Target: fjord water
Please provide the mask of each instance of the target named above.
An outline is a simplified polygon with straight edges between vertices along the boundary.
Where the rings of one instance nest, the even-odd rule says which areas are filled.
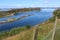
[[[32,15],[19,20],[17,20],[13,22],[8,23],[0,24],[0,31],[9,30],[16,27],[20,27],[28,25],[32,25],[31,26],[39,24],[46,21],[53,16],[53,13],[54,9],[43,9],[40,11],[36,11],[24,12],[20,12],[19,14],[9,17],[12,18],[18,18],[24,15],[29,15],[27,14],[31,15],[30,14]],[[8,18],[0,18],[0,20],[6,20]]]

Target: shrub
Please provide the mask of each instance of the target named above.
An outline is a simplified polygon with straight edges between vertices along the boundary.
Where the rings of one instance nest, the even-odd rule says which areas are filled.
[[[32,27],[30,25],[26,25],[26,28],[29,29]]]

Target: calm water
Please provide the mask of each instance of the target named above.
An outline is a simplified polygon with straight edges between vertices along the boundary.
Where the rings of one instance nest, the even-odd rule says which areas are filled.
[[[23,12],[14,16],[9,17],[12,18],[18,18],[24,15],[30,14],[32,15],[25,18],[12,22],[3,24],[0,24],[0,31],[9,30],[15,27],[24,26],[29,25],[33,26],[31,25],[36,25],[45,21],[46,21],[53,16],[53,11],[55,10],[51,9],[43,9],[40,11],[35,11],[27,12]],[[0,21],[8,19],[6,18],[0,18]]]

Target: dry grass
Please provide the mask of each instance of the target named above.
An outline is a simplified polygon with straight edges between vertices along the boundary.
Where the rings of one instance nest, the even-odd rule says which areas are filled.
[[[30,28],[32,29],[29,29],[25,31],[19,33],[19,34],[9,37],[3,40],[32,40],[34,31],[34,28]]]
[[[44,40],[44,39],[53,27],[53,23],[47,22],[47,23],[39,25],[38,29],[37,40]]]
[[[60,20],[58,20],[58,21],[55,34],[54,39],[55,40],[60,40]],[[52,34],[53,29],[48,36],[47,34],[47,38],[44,39],[46,40],[51,40]]]

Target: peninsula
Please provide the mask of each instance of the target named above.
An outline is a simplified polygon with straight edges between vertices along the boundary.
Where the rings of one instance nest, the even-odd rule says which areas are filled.
[[[35,11],[40,11],[40,8],[36,7],[37,8],[17,8],[6,11],[0,11],[0,17],[11,16],[15,15],[19,12],[24,12]]]

